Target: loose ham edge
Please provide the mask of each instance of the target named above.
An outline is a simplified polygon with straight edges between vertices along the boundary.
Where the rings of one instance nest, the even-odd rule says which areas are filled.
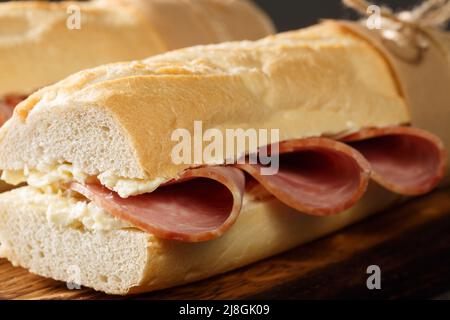
[[[12,94],[8,94],[0,98],[0,126],[1,126],[12,116],[15,106],[24,100],[28,97],[28,95]]]
[[[372,179],[382,186],[391,191],[404,195],[415,196],[427,193],[436,187],[444,176],[447,169],[447,152],[443,143],[438,137],[420,128],[402,126],[404,127],[372,128],[365,129],[341,139],[357,150],[371,163],[372,171]]]
[[[262,166],[258,164],[242,164],[236,166],[245,171],[256,180],[270,193],[280,201],[296,210],[310,215],[323,216],[335,214],[351,207],[360,199],[365,192],[370,176],[370,165],[360,153],[347,145],[337,141],[325,138],[308,138],[282,142],[279,144],[280,164],[279,172],[274,175],[261,175]],[[293,174],[285,171],[282,162],[284,155],[297,156],[296,162],[305,164],[316,177],[308,180],[308,175],[304,173],[296,177],[296,184],[288,183]],[[306,163],[301,157],[312,153],[315,157],[308,162],[323,162],[317,163],[311,169],[311,163]],[[330,183],[328,190],[325,190],[327,179]],[[289,185],[289,190],[283,190],[283,185]],[[346,179],[336,186],[334,182],[339,182],[342,178]]]
[[[234,224],[240,212],[245,188],[245,177],[241,170],[231,167],[204,167],[186,171],[180,179],[186,183],[186,193],[190,193],[189,184],[203,178],[219,183],[225,189],[231,193],[231,202],[229,206],[222,203],[222,210],[218,209],[216,202],[211,204],[211,199],[205,198],[201,195],[193,195],[192,201],[188,205],[172,200],[178,196],[183,198],[184,194],[179,194],[180,190],[176,189],[180,184],[173,184],[150,193],[139,195],[137,203],[148,204],[144,207],[136,209],[134,204],[126,199],[121,198],[114,192],[97,183],[84,185],[77,183],[71,183],[70,188],[86,197],[116,217],[131,223],[132,225],[161,238],[190,242],[197,242],[209,240],[219,237]],[[172,226],[167,227],[165,222],[161,223],[161,217],[166,217],[170,215],[168,220],[174,220]],[[188,227],[181,222],[187,219],[182,215],[187,212],[191,215],[188,220],[193,220]],[[206,186],[214,192],[224,192],[211,184]],[[170,197],[164,196],[159,198],[159,203],[155,203],[164,191],[168,191]],[[211,226],[211,218],[215,223]],[[214,214],[208,214],[214,210]],[[205,215],[208,221],[204,221]]]

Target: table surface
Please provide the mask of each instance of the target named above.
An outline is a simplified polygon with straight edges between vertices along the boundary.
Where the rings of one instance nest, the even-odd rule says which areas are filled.
[[[374,298],[392,299],[399,298],[445,298],[447,295],[438,295],[450,288],[450,194],[450,190],[440,190],[426,196],[414,199],[398,207],[394,208],[314,242],[232,272],[192,284],[157,292],[127,297],[110,296],[88,289],[68,290],[65,283],[44,278],[28,273],[25,269],[12,267],[6,260],[0,260],[0,298],[7,299],[201,299],[270,299],[289,298],[293,299]],[[368,265],[379,265],[381,272],[381,290],[368,290],[366,283],[367,279],[370,275],[366,273]]]

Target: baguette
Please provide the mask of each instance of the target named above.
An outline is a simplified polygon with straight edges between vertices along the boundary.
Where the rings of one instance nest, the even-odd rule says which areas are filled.
[[[0,131],[0,169],[4,170],[3,180],[30,185],[0,195],[0,226],[1,256],[40,275],[64,281],[71,281],[112,294],[126,294],[161,289],[194,281],[237,268],[315,239],[389,207],[401,198],[400,194],[421,194],[432,189],[445,172],[445,150],[439,138],[417,128],[409,128],[410,114],[387,60],[365,40],[334,24],[322,24],[307,29],[278,35],[254,42],[236,42],[183,49],[140,61],[112,64],[80,72],[54,85],[38,91],[18,106],[12,118]],[[292,198],[283,198],[283,185],[270,185],[270,179],[246,170],[263,188],[260,194],[241,184],[245,167],[221,166],[213,168],[209,162],[200,163],[201,168],[175,163],[170,158],[171,132],[182,127],[193,133],[192,123],[200,119],[206,128],[215,128],[222,132],[227,128],[279,128],[281,145],[288,148],[318,142],[310,151],[318,150],[333,154],[331,167],[339,170],[319,172],[318,184],[307,190],[317,197],[313,201],[317,206],[347,197],[348,203],[329,208],[298,212],[298,203],[305,199],[305,193],[290,191]],[[218,172],[233,173],[235,178],[221,176],[233,199],[229,225],[202,238],[158,231],[153,224],[148,228],[125,210],[132,201],[140,202],[170,191],[194,181],[193,177],[212,178]],[[383,164],[376,161],[387,157],[373,157],[365,152],[372,141],[395,147],[380,154],[395,157],[399,152],[401,169],[393,170],[383,181]],[[424,175],[428,186],[419,190],[393,184],[392,177],[408,185],[423,168],[432,175]],[[355,194],[346,193],[348,185],[337,184],[337,193],[328,192],[328,173],[334,173],[335,182],[349,179]],[[173,217],[178,211],[163,211],[178,201],[173,197],[158,207],[160,217]],[[369,176],[385,187],[371,183],[361,200],[356,202],[364,192]],[[175,208],[187,214],[192,202]],[[123,196],[131,186],[137,198]],[[182,198],[192,190],[185,188],[177,195]],[[103,200],[90,186],[107,194]],[[203,188],[204,201],[209,201],[208,188]],[[118,200],[121,208],[104,205]],[[223,164],[223,158],[211,162]],[[405,149],[409,157],[401,157]],[[336,215],[341,209],[354,206]]]
[[[106,63],[144,58],[156,54],[186,46],[236,40],[254,40],[272,33],[274,29],[269,19],[255,6],[250,2],[245,0],[226,1],[208,0],[195,1],[161,0],[115,0],[111,1],[69,2],[50,3],[46,2],[13,2],[0,3],[0,70],[5,71],[0,74],[0,97],[6,94],[28,94],[46,85],[50,85],[77,71]],[[80,29],[69,29],[66,24],[70,16],[74,14],[73,7],[80,8]]]

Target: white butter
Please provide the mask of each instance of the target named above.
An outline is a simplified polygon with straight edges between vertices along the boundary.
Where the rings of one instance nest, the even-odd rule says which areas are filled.
[[[39,168],[39,170],[24,168],[24,170],[4,170],[0,178],[9,184],[16,185],[25,182],[29,185],[40,189],[46,192],[53,193],[60,189],[60,184],[66,184],[74,181],[84,184],[88,176],[70,164],[62,164],[52,166]],[[121,178],[107,171],[98,175],[97,177],[102,185],[118,193],[120,197],[125,198],[130,196],[153,192],[157,188],[167,180],[163,178],[159,178],[152,180],[145,180]]]
[[[2,180],[11,185],[17,185],[21,183],[26,182],[27,180],[26,176],[24,174],[23,170],[4,170],[1,175],[1,180]]]
[[[101,184],[109,189],[114,191],[118,193],[120,197],[125,198],[130,196],[153,192],[160,185],[166,181],[167,179],[159,178],[152,180],[125,179],[116,176],[107,171],[97,176]]]
[[[65,227],[69,226],[82,227],[89,230],[100,231],[106,231],[132,227],[129,223],[116,218],[103,209],[98,207],[93,203],[74,199],[74,198],[67,197],[62,200],[50,204],[47,209],[46,216],[49,223]]]
[[[84,183],[88,176],[75,168],[71,165],[67,164],[62,164],[55,166],[49,167],[42,170],[31,170],[26,167],[22,170],[5,170],[2,172],[1,179],[10,184],[15,185],[25,182],[29,185],[38,188],[45,188],[58,183],[68,183],[72,181],[76,181],[82,183]]]

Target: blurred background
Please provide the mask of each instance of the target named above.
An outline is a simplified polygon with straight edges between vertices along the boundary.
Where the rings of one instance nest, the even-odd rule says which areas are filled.
[[[341,0],[286,0],[282,1],[266,0],[254,0],[261,7],[272,17],[279,31],[284,31],[298,28],[310,25],[315,23],[320,19],[324,18],[347,19],[355,19],[358,17],[352,10],[347,8],[343,5]],[[370,0],[375,4],[384,4],[396,10],[403,10],[410,9],[423,1],[419,0],[390,0],[378,1]]]
[[[277,0],[253,0],[270,15],[275,22],[279,31],[284,31],[298,28],[310,25],[315,23],[322,18],[336,18],[355,19],[358,17],[349,9],[345,8],[342,4],[341,0]],[[376,4],[384,4],[397,10],[409,9],[422,2],[421,0],[387,0],[381,1],[371,0]],[[1,3],[7,0],[0,0]]]

